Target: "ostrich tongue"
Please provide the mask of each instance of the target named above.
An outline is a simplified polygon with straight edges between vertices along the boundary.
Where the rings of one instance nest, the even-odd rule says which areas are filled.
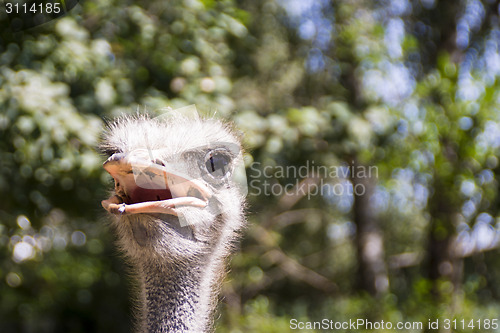
[[[129,158],[124,153],[115,153],[103,165],[104,169],[115,179],[115,195],[108,199],[101,202],[102,206],[111,213],[122,215],[142,213],[159,213],[177,215],[176,207],[181,206],[206,207],[210,194],[209,190],[201,181],[193,179],[169,169],[165,165]]]

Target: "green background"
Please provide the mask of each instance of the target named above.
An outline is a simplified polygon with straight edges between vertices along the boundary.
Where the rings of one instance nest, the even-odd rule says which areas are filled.
[[[430,319],[498,319],[500,311],[499,202],[498,182],[500,175],[499,48],[498,1],[483,0],[453,1],[424,0],[392,1],[343,0],[333,1],[239,1],[157,0],[139,1],[87,0],[63,17],[27,31],[14,33],[7,28],[5,12],[0,13],[0,181],[0,332],[129,332],[131,328],[131,282],[125,265],[114,245],[101,204],[113,182],[101,167],[104,158],[96,150],[104,124],[117,115],[148,110],[156,116],[158,108],[196,104],[201,113],[232,121],[244,135],[245,155],[249,182],[249,224],[224,285],[217,320],[217,332],[289,332],[292,317],[300,321],[366,319],[373,321],[419,321],[425,323]],[[375,177],[323,177],[312,172],[318,167],[377,167]],[[324,193],[311,195],[292,190],[285,195],[280,186],[295,186],[301,182],[323,185]],[[309,165],[309,173],[298,177],[278,174],[280,167]],[[357,185],[366,189],[365,195],[348,195],[347,190]],[[275,194],[263,194],[265,181],[274,187]],[[346,193],[337,195],[327,191],[333,188],[346,188]],[[476,327],[455,330],[459,332],[485,332]]]

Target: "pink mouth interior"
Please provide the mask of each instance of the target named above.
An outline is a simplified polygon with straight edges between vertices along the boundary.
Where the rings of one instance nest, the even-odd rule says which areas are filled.
[[[169,189],[149,189],[143,188],[136,186],[128,195],[125,201],[126,204],[132,204],[151,201],[161,201],[166,200],[174,198],[173,197]]]

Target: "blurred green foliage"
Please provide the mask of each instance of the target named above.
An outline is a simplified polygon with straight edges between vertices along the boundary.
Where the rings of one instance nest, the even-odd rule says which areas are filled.
[[[233,257],[230,276],[223,287],[218,332],[288,332],[291,318],[306,322],[326,318],[339,322],[362,317],[374,321],[419,321],[425,323],[434,318],[493,319],[500,313],[499,222],[498,161],[500,142],[498,75],[500,71],[498,10],[492,1],[302,1],[292,0],[243,2],[230,0],[141,1],[87,0],[64,17],[29,30],[14,33],[6,27],[6,13],[0,14],[0,313],[0,332],[129,332],[132,326],[131,281],[112,240],[100,202],[113,182],[100,166],[104,158],[95,151],[105,122],[120,114],[147,110],[155,115],[168,106],[175,108],[193,104],[209,115],[231,120],[243,134],[249,183],[249,225],[239,252]],[[357,183],[351,167],[376,167],[376,175]],[[353,189],[358,183],[370,190],[365,196],[333,193],[333,188]],[[314,173],[320,166],[352,171],[341,178]],[[308,169],[304,175],[277,174],[289,166]],[[315,194],[294,191],[302,184],[322,192]],[[478,327],[457,332],[483,332]]]

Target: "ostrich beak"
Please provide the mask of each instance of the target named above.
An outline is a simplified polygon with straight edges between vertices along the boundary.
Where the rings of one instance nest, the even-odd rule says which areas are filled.
[[[143,213],[159,213],[177,215],[176,207],[183,206],[190,206],[203,208],[207,206],[208,200],[211,196],[209,189],[200,181],[189,177],[165,165],[137,159],[121,153],[115,153],[103,165],[104,169],[115,179],[115,195],[108,199],[101,202],[104,209],[116,215],[123,215]]]

